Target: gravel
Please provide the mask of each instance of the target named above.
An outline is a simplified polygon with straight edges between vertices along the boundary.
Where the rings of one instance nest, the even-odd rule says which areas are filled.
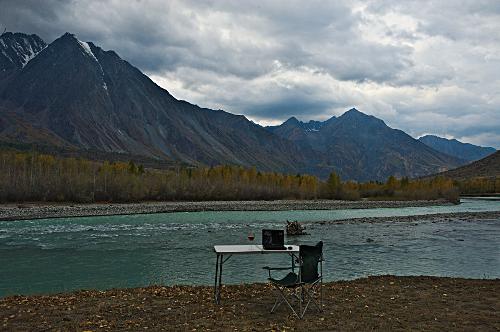
[[[0,204],[0,220],[17,220],[70,217],[142,214],[178,212],[219,211],[268,211],[291,210],[326,210],[349,209],[388,208],[429,206],[442,205],[451,205],[446,201],[442,200],[420,201],[369,201],[365,200],[359,201],[321,200],[278,200],[274,201],[215,201],[193,202],[149,202],[120,204],[110,203],[86,204],[52,203]]]
[[[472,221],[480,219],[483,220],[487,219],[490,220],[500,220],[500,211],[487,211],[485,212],[466,212],[444,213],[420,215],[402,216],[380,217],[368,217],[334,220],[315,222],[309,222],[307,223],[324,224],[334,224],[357,223],[366,223],[389,222],[408,222],[427,221],[436,222],[454,220]]]

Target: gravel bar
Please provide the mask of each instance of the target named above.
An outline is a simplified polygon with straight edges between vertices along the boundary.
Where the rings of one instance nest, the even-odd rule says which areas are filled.
[[[70,217],[118,215],[183,212],[220,211],[276,211],[299,210],[327,210],[350,209],[389,208],[447,205],[452,204],[444,200],[416,201],[370,201],[366,200],[358,201],[324,200],[277,200],[273,201],[214,201],[192,202],[151,202],[116,204],[112,203],[81,204],[59,203],[42,203],[4,204],[0,205],[0,220],[17,220]]]
[[[354,218],[334,220],[324,221],[307,222],[305,223],[324,224],[336,224],[359,223],[395,222],[409,222],[428,221],[435,222],[455,220],[471,221],[476,220],[496,220],[500,221],[500,211],[487,211],[483,212],[465,212],[447,213],[443,213],[420,215],[402,216],[380,217],[370,217]]]

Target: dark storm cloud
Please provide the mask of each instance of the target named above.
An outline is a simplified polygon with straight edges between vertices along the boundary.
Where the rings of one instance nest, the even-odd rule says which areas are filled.
[[[9,31],[22,32],[30,34],[35,33],[44,39],[49,42],[61,35],[61,29],[54,24],[58,22],[58,13],[60,7],[66,7],[70,2],[62,0],[47,0],[42,2],[35,0],[0,0],[0,25],[3,31],[4,27]]]
[[[393,77],[409,63],[404,58],[408,52],[401,48],[364,42],[357,37],[355,28],[361,18],[341,2],[322,4],[318,2],[266,2],[258,4],[248,2],[200,1],[186,2],[138,1],[125,2],[111,1],[62,1],[4,0],[3,5],[9,11],[1,11],[0,18],[9,29],[15,31],[34,31],[49,42],[67,31],[75,33],[82,39],[91,40],[106,48],[112,48],[142,69],[150,71],[167,70],[182,66],[251,78],[268,72],[274,59],[297,66],[316,66],[342,80],[368,80],[383,81]],[[372,60],[368,59],[365,54],[371,54]]]
[[[49,43],[67,31],[74,33],[82,40],[92,41],[105,49],[113,49],[122,57],[138,67],[177,97],[202,105],[244,114],[257,121],[268,123],[284,120],[293,115],[303,119],[325,119],[352,106],[385,119],[391,126],[405,130],[416,136],[426,133],[435,133],[500,147],[500,99],[497,94],[500,89],[500,6],[498,1],[442,1],[306,1],[190,1],[136,0],[132,1],[64,0],[0,0],[0,25],[11,31],[36,33]]]
[[[328,100],[310,100],[296,96],[290,96],[290,97],[282,100],[267,102],[260,104],[253,104],[251,108],[245,109],[244,113],[252,117],[263,118],[275,118],[284,120],[294,116],[302,120],[307,121],[311,119],[311,114],[321,114],[326,109],[332,107],[332,102]],[[342,104],[341,106],[346,107],[347,105]]]

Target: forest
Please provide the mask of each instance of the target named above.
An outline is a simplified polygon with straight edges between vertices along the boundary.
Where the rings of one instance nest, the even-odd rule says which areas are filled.
[[[293,175],[259,171],[254,168],[245,168],[238,166],[225,166],[190,168],[186,167],[175,167],[171,169],[155,169],[145,168],[132,162],[99,162],[76,158],[66,158],[32,152],[0,151],[0,202],[42,201],[63,202],[132,202],[156,200],[174,201],[191,200],[195,201],[208,200],[263,200],[286,199],[333,199],[356,200],[364,198],[375,199],[410,200],[435,199],[443,198],[456,203],[461,193],[497,192],[500,187],[500,179],[475,179],[459,182],[440,177],[418,180],[403,178],[389,177],[386,182],[376,182],[358,183],[351,181],[344,181],[333,172],[325,182],[312,175]]]

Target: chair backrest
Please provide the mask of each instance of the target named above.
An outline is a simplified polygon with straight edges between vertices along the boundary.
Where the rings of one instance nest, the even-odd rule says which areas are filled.
[[[307,283],[316,281],[319,278],[318,265],[322,259],[323,242],[321,241],[314,246],[306,245],[300,245],[299,250],[299,256],[302,263],[301,266],[301,281]]]

